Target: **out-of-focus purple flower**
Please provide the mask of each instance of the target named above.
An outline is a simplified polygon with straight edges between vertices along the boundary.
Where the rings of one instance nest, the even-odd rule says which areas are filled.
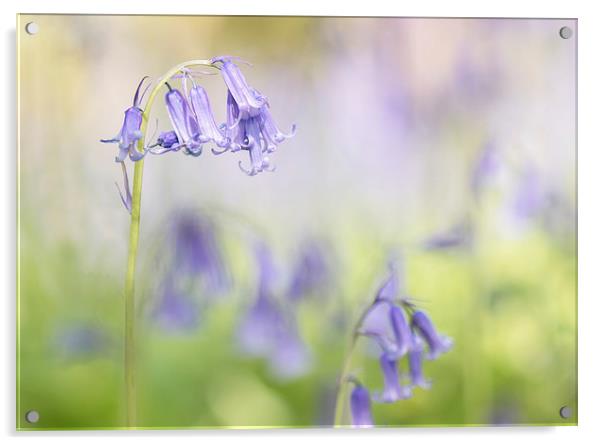
[[[398,371],[398,362],[387,357],[387,355],[383,354],[380,359],[380,365],[384,380],[384,386],[381,394],[377,395],[376,400],[382,403],[392,403],[399,400],[411,397],[411,389],[406,386],[402,386],[400,382],[400,377]]]
[[[240,70],[233,61],[238,58],[228,56],[220,56],[212,59],[212,63],[221,64],[221,72],[228,89],[226,108],[227,112],[226,122],[221,128],[225,136],[229,141],[229,145],[222,145],[226,149],[213,152],[220,155],[229,149],[232,153],[243,149],[249,152],[250,160],[250,168],[243,167],[242,161],[239,162],[239,168],[248,175],[253,176],[264,171],[273,171],[268,154],[274,152],[278,144],[293,136],[295,131],[294,124],[290,134],[286,134],[279,130],[271,115],[266,97],[256,90],[248,85]]]
[[[369,391],[357,382],[351,393],[350,400],[350,407],[353,426],[361,428],[369,428],[374,426],[374,423],[371,410],[371,400]]]
[[[483,147],[480,152],[472,173],[472,179],[471,186],[474,194],[478,197],[487,181],[500,170],[501,163],[499,151],[493,142],[487,142]]]
[[[199,318],[199,308],[193,299],[178,290],[174,282],[172,277],[168,277],[162,287],[158,303],[154,311],[154,318],[162,328],[168,331],[174,331],[189,330],[198,326]]]
[[[115,184],[117,188],[120,195],[122,202],[130,215],[132,211],[132,196],[130,190],[129,182],[127,174],[127,170],[124,162],[120,162],[122,168],[124,188],[125,198],[124,196],[119,188],[118,184],[116,182]]]
[[[61,327],[54,338],[54,346],[61,358],[75,360],[89,358],[100,354],[108,347],[108,339],[106,333],[98,327],[89,325],[80,324],[77,324],[65,327]]]
[[[412,325],[427,343],[429,347],[429,352],[427,356],[428,360],[433,360],[443,353],[447,352],[453,346],[453,341],[449,338],[441,335],[437,333],[431,320],[423,311],[415,311],[412,318]]]
[[[377,300],[373,304],[364,318],[359,330],[360,334],[374,339],[386,356],[393,360],[402,358],[409,351],[409,338],[411,333],[401,308],[388,301],[382,300]]]
[[[126,110],[122,127],[118,134],[114,138],[108,139],[100,139],[104,143],[118,143],[119,149],[119,155],[115,158],[117,162],[123,162],[128,154],[132,161],[137,161],[143,158],[146,153],[138,151],[136,147],[138,140],[142,137],[141,126],[143,118],[143,111],[139,106],[142,99],[149,86],[140,94],[140,90],[144,82],[149,76],[145,76],[140,82],[136,90],[133,101],[133,106]]]
[[[472,246],[473,236],[473,232],[471,227],[468,223],[463,223],[453,227],[449,230],[444,232],[438,233],[425,240],[422,245],[425,250],[445,250],[459,248],[466,248]]]
[[[310,368],[311,362],[311,356],[308,349],[299,336],[297,331],[290,321],[288,325],[283,325],[282,333],[277,336],[276,342],[274,350],[270,356],[270,368],[273,374],[282,379],[294,379],[306,374]]]
[[[272,373],[282,379],[293,379],[305,374],[311,365],[311,354],[299,335],[293,314],[285,312],[278,304],[273,295],[277,274],[269,251],[263,244],[256,247],[256,261],[258,265],[258,272],[257,295],[256,300],[240,323],[238,331],[238,342],[242,350],[248,355],[267,358]]]
[[[418,336],[412,335],[412,345],[409,351],[408,356],[409,374],[412,387],[420,387],[424,389],[429,389],[431,385],[430,381],[426,380],[423,374],[422,368],[423,352],[423,347],[422,342]]]
[[[244,76],[237,65],[233,61],[240,58],[228,56],[219,56],[214,58],[210,61],[214,64],[221,63],[221,73],[228,89],[237,104],[240,115],[239,118],[244,120],[258,115],[262,107],[267,103],[267,99],[249,86]]]
[[[396,343],[396,355],[398,358],[406,354],[409,350],[412,344],[412,332],[407,322],[402,309],[398,306],[392,305],[389,311],[390,321],[394,332]]]
[[[513,211],[515,216],[520,220],[525,220],[534,216],[543,207],[544,199],[544,195],[539,176],[534,169],[528,168],[522,174],[519,179],[518,185],[513,204]]]
[[[371,338],[375,340],[380,347],[382,351],[392,358],[401,357],[399,353],[397,341],[391,322],[390,314],[391,304],[389,301],[375,301],[368,310],[361,323],[358,333]]]
[[[400,288],[400,281],[398,273],[394,262],[389,262],[389,276],[383,284],[379,289],[376,296],[376,301],[386,301],[393,302],[399,296]]]
[[[277,339],[277,335],[285,321],[280,309],[273,299],[273,288],[276,277],[275,268],[269,250],[261,243],[255,250],[255,254],[258,271],[257,296],[255,302],[250,308],[240,325],[238,333],[239,344],[245,353],[254,356],[268,356],[273,352]]]
[[[255,302],[243,319],[239,326],[238,335],[238,341],[243,352],[251,356],[260,357],[269,357],[273,350],[277,339],[276,333],[284,322],[283,317],[278,307],[268,294],[259,293]]]
[[[185,96],[177,89],[172,88],[167,82],[168,91],[165,96],[165,100],[169,116],[173,127],[179,140],[181,145],[185,147],[186,153],[195,156],[199,156],[202,152],[202,144],[210,140],[202,136],[200,132],[199,124]]]
[[[331,274],[330,265],[323,247],[316,241],[309,241],[302,246],[293,269],[292,276],[288,290],[288,295],[291,300],[297,301],[310,294],[318,292],[325,289],[330,282]]]
[[[208,96],[204,88],[198,85],[194,84],[189,94],[190,96],[190,102],[200,128],[201,134],[215,143],[219,148],[229,147],[229,140],[219,129],[214,119]]]
[[[177,273],[200,277],[208,291],[216,293],[228,290],[230,285],[230,277],[220,248],[219,242],[213,222],[207,217],[184,211],[178,214],[173,222],[172,236],[173,240],[175,269]]]

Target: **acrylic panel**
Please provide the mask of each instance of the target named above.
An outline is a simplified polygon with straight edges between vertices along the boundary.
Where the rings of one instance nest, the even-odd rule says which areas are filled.
[[[38,15],[21,14],[17,19],[18,69],[18,162],[17,429],[380,427],[494,425],[573,425],[577,424],[576,269],[576,101],[577,21],[572,19],[498,19]]]

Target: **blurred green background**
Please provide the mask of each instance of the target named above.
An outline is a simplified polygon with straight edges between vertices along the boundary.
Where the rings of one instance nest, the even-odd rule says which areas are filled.
[[[425,363],[425,374],[434,380],[430,391],[415,390],[412,398],[389,405],[373,404],[377,425],[572,424],[577,423],[575,98],[576,38],[561,40],[557,30],[577,23],[569,20],[510,20],[351,18],[22,15],[18,17],[19,125],[18,428],[116,428],[124,426],[123,344],[123,297],[129,221],[113,183],[122,181],[114,147],[97,142],[116,133],[141,76],[158,77],[180,61],[231,54],[253,62],[253,67],[241,66],[250,84],[269,97],[273,116],[284,130],[297,123],[297,135],[281,145],[273,157],[278,171],[248,178],[235,165],[244,154],[213,156],[207,148],[199,159],[172,153],[146,160],[142,203],[140,265],[137,276],[138,331],[138,406],[140,427],[296,427],[332,425],[337,383],[353,323],[373,298],[386,273],[389,256],[403,257],[405,290],[429,313],[439,330],[455,339],[454,348],[436,361]],[[170,266],[172,222],[182,210],[211,220],[232,283],[218,298],[196,288],[188,291],[193,317],[184,329],[169,329],[157,322],[156,311],[163,276]],[[253,250],[259,240],[272,254],[277,276],[272,296],[290,314],[307,351],[304,369],[293,376],[278,375],[265,359],[242,352],[237,337],[243,318],[256,299],[258,266]],[[286,296],[300,249],[307,239],[318,239],[325,246],[328,283],[293,305]],[[372,391],[382,387],[382,377],[370,346],[366,341],[354,356],[353,371]],[[225,112],[225,89],[219,75],[202,78],[220,122]],[[154,107],[161,131],[170,127],[160,99]],[[28,410],[38,410],[40,421],[32,426],[23,419]],[[40,26],[37,35],[25,34],[24,25],[33,20]],[[569,419],[558,416],[562,405],[573,409]]]

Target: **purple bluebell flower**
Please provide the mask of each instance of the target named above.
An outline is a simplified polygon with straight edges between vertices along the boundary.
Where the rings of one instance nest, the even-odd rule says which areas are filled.
[[[376,301],[386,301],[393,302],[398,297],[400,290],[400,281],[398,273],[396,268],[394,262],[389,262],[389,276],[377,292]]]
[[[429,347],[429,352],[426,357],[430,360],[433,360],[443,353],[447,352],[453,346],[453,341],[449,338],[441,335],[437,333],[431,320],[423,311],[415,311],[412,318],[412,325],[414,328],[421,336],[425,340]]]
[[[374,339],[380,347],[382,351],[392,358],[402,357],[399,353],[397,340],[391,323],[390,310],[392,305],[389,301],[380,301],[375,301],[366,312],[358,331],[359,334]]]
[[[258,245],[255,250],[255,254],[258,266],[258,272],[257,295],[256,300],[243,319],[239,327],[238,336],[239,343],[244,352],[253,356],[268,356],[273,351],[277,337],[277,333],[285,322],[284,317],[272,296],[273,288],[276,277],[275,268],[269,250],[263,245]]]
[[[154,144],[148,147],[148,151],[153,154],[161,154],[165,153],[169,151],[178,151],[181,147],[178,137],[175,131],[172,130],[168,131],[160,132],[159,136]]]
[[[116,182],[115,184],[117,188],[120,195],[122,202],[130,215],[132,211],[132,195],[130,189],[129,182],[127,174],[127,170],[124,162],[120,162],[122,168],[124,188],[125,198],[124,196],[119,188],[118,184]]]
[[[221,63],[221,73],[229,91],[236,103],[240,114],[237,117],[244,120],[259,115],[261,108],[267,103],[267,99],[249,86],[244,76],[237,65],[232,61],[240,58],[228,56],[220,56],[212,59],[211,62],[214,64]]]
[[[383,353],[392,360],[401,358],[408,352],[411,332],[400,307],[388,301],[382,300],[376,300],[367,312],[359,329],[360,334],[374,339],[381,349]]]
[[[189,94],[192,109],[196,117],[202,135],[215,143],[219,148],[230,147],[229,139],[221,132],[216,123],[213,116],[208,96],[204,88],[198,85],[194,84]]]
[[[298,301],[305,296],[325,289],[330,282],[331,274],[330,266],[327,257],[324,247],[316,241],[308,241],[302,245],[294,267],[288,291],[289,298],[294,301]]]
[[[118,134],[114,138],[108,139],[100,139],[104,143],[118,143],[119,149],[119,155],[115,158],[117,162],[123,162],[128,154],[132,161],[137,161],[143,158],[146,153],[138,151],[136,147],[138,140],[142,137],[141,126],[143,119],[143,112],[140,107],[140,103],[149,86],[140,94],[140,90],[144,82],[149,76],[145,76],[140,82],[136,90],[133,101],[133,106],[126,110],[122,127]]]
[[[487,181],[499,171],[501,164],[500,154],[496,145],[491,142],[487,142],[480,151],[472,173],[472,180],[471,184],[472,190],[476,197],[478,198]]]
[[[283,323],[282,315],[277,305],[272,300],[272,298],[264,294],[259,294],[255,302],[243,319],[239,326],[238,333],[238,342],[242,350],[248,355],[258,357],[268,357],[273,350],[276,339],[275,332],[275,327]]]
[[[180,145],[185,147],[185,152],[194,156],[199,156],[202,152],[202,144],[210,140],[201,136],[199,124],[185,96],[177,89],[172,88],[167,82],[166,84],[169,91],[166,93],[165,98],[167,109],[172,125],[180,142]]]
[[[193,329],[198,326],[199,318],[199,308],[193,299],[189,296],[179,291],[173,278],[169,276],[161,287],[159,300],[154,312],[154,318],[164,330],[171,331],[183,331]]]
[[[377,395],[376,400],[382,403],[392,403],[402,399],[406,399],[411,397],[411,389],[407,386],[401,385],[398,370],[398,362],[387,357],[387,354],[382,354],[380,360],[380,365],[384,380],[384,387],[381,393]]]
[[[198,277],[202,280],[207,292],[220,293],[230,289],[230,276],[220,248],[219,241],[214,224],[208,217],[189,212],[183,211],[174,218],[172,232],[174,251],[174,269],[180,274]]]
[[[543,207],[544,199],[544,194],[539,176],[533,168],[529,167],[521,174],[518,182],[518,186],[513,201],[513,212],[517,219],[522,221],[533,217]]]
[[[290,134],[283,133],[276,125],[271,115],[267,98],[258,91],[248,85],[242,73],[233,61],[238,58],[227,56],[221,56],[212,59],[212,62],[221,64],[221,72],[228,89],[226,108],[227,112],[226,122],[221,128],[225,137],[229,140],[229,145],[223,144],[223,151],[214,151],[217,155],[229,150],[233,152],[244,150],[249,151],[250,161],[250,167],[246,169],[240,161],[239,168],[250,177],[264,171],[273,171],[268,154],[274,152],[278,144],[293,136],[296,128],[294,124]]]
[[[269,110],[269,105],[265,104],[261,109],[260,118],[261,125],[260,125],[262,136],[264,140],[265,149],[269,154],[276,150],[277,145],[288,139],[292,138],[296,131],[296,125],[293,124],[289,133],[282,132],[277,126],[273,119]]]
[[[420,337],[413,335],[412,338],[412,345],[409,351],[408,356],[409,374],[412,387],[420,387],[424,389],[430,389],[431,383],[424,377],[422,369],[423,351],[423,345]]]
[[[271,372],[281,379],[293,379],[301,376],[307,373],[311,364],[311,356],[307,347],[299,336],[296,328],[289,319],[287,323],[282,325],[282,329],[275,340],[275,344],[274,349],[269,358]]]
[[[396,345],[396,356],[401,357],[407,353],[412,345],[412,333],[409,325],[406,320],[403,310],[399,306],[391,305],[389,312],[390,320],[394,333]]]
[[[359,383],[356,383],[351,393],[350,400],[350,407],[353,427],[368,428],[375,426],[374,425],[371,409],[371,399],[369,391]]]
[[[466,223],[461,223],[444,232],[438,233],[425,240],[422,244],[424,249],[429,250],[445,250],[459,248],[467,248],[472,245],[473,237],[473,231],[471,226]]]

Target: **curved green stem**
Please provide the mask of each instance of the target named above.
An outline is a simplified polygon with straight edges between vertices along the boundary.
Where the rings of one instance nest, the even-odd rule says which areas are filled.
[[[139,239],[142,182],[143,174],[144,158],[136,162],[134,168],[131,217],[129,238],[128,257],[125,290],[125,358],[124,362],[126,391],[126,426],[134,429],[137,425],[136,414],[136,401],[135,330],[135,278],[137,254]],[[143,119],[140,129],[142,136],[138,141],[137,146],[138,151],[144,152],[146,132],[151,109],[155,98],[162,86],[176,74],[187,67],[202,65],[217,68],[208,60],[192,60],[181,63],[169,70],[157,83],[150,93],[142,115]]]

